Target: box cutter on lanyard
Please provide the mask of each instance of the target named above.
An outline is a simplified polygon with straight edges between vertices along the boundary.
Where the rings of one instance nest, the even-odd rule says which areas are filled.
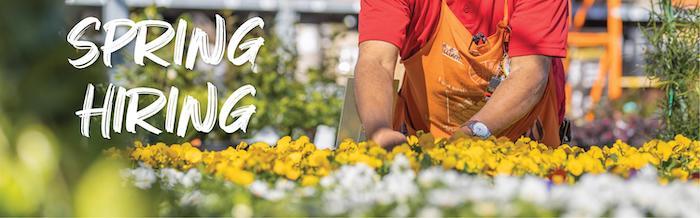
[[[510,73],[510,59],[506,50],[504,46],[503,58],[499,64],[499,70],[501,74],[491,77],[489,81],[485,95],[485,99],[488,100],[492,94],[504,79],[508,77]],[[470,52],[471,50],[471,45],[474,44],[478,45],[487,43],[487,37],[483,33],[479,32],[472,37],[472,41],[470,44]]]

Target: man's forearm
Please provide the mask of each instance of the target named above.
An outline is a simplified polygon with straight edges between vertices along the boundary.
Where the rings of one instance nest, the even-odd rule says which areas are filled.
[[[376,62],[358,63],[355,76],[355,92],[358,111],[368,138],[371,137],[374,132],[382,128],[390,128],[391,124],[393,105],[393,72],[387,72],[387,67]]]
[[[527,56],[525,57],[516,57],[512,59],[513,70],[510,76],[502,82],[492,95],[490,99],[479,112],[478,112],[470,119],[480,121],[486,124],[493,134],[497,134],[504,130],[523,117],[534,108],[541,98],[545,90],[551,65],[551,58],[543,56]]]

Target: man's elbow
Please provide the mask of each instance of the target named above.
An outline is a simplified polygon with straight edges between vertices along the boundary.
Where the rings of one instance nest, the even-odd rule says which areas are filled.
[[[537,78],[535,78],[536,82],[534,85],[534,90],[538,99],[543,95],[546,89],[548,82],[548,72],[546,72],[538,74]]]
[[[355,68],[355,72],[354,73],[355,79],[359,81],[362,80],[380,81],[391,80],[393,79],[393,70],[386,66],[382,65],[381,60],[371,59],[366,59],[362,60],[359,60]]]
[[[522,101],[524,105],[528,107],[537,103],[541,99],[544,94],[547,87],[548,81],[548,74],[547,69],[540,68],[538,69],[530,69],[528,75],[520,75],[518,82],[524,85],[522,90],[524,95],[523,96],[524,101]]]
[[[521,84],[520,87],[525,88],[524,92],[527,92],[529,96],[538,100],[543,94],[547,86],[548,78],[551,68],[551,58],[546,56],[538,55],[528,55],[526,56],[513,57],[511,62],[514,67],[512,75],[511,75],[516,83]]]

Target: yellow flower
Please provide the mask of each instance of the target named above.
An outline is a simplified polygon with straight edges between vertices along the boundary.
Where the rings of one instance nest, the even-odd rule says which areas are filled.
[[[299,178],[301,174],[301,172],[300,171],[296,169],[292,169],[290,168],[285,172],[285,176],[289,179],[291,180],[295,180]]]
[[[683,145],[689,145],[693,142],[690,139],[682,135],[679,134],[675,136],[674,139],[676,141],[680,144]]]
[[[395,146],[392,150],[391,154],[392,153],[395,154],[399,154],[401,153],[405,155],[408,155],[413,152],[409,146],[405,144],[403,145]]]
[[[311,175],[306,175],[302,177],[301,184],[303,186],[311,186],[315,185],[319,182],[319,178],[315,176]]]
[[[293,152],[289,154],[288,154],[287,158],[292,164],[296,164],[300,162],[302,158],[302,154],[299,152]]]
[[[327,157],[329,154],[328,150],[318,150],[309,155],[308,158],[308,165],[311,167],[316,167],[329,164]]]
[[[614,160],[612,159],[606,159],[605,162],[605,168],[610,168],[616,164]]]
[[[576,177],[586,173],[600,173],[607,172],[627,177],[634,171],[650,164],[659,170],[661,183],[674,179],[687,180],[692,172],[697,172],[700,165],[700,141],[692,140],[680,135],[676,136],[673,141],[652,140],[639,147],[634,147],[618,140],[612,146],[606,147],[591,146],[586,152],[578,146],[563,145],[557,148],[551,148],[525,137],[513,142],[506,138],[492,138],[485,140],[467,137],[450,140],[444,139],[435,139],[431,134],[419,134],[419,136],[407,136],[408,143],[397,146],[389,152],[372,142],[355,142],[351,140],[345,140],[334,150],[317,150],[307,137],[303,136],[295,140],[287,136],[283,137],[273,146],[260,142],[249,145],[244,142],[221,151],[202,151],[188,143],[168,145],[161,143],[145,146],[137,141],[129,152],[130,158],[156,168],[170,167],[185,170],[192,167],[201,167],[203,172],[215,174],[237,184],[246,185],[253,181],[256,173],[267,173],[278,177],[297,181],[303,185],[313,185],[318,183],[319,178],[328,175],[341,166],[347,164],[363,163],[378,170],[382,168],[386,161],[391,162],[395,156],[400,154],[406,156],[413,170],[417,171],[425,164],[466,172],[489,176],[501,174],[520,176],[526,174],[549,178],[555,183],[575,183]],[[673,160],[675,168],[671,170],[662,169],[661,162]]]
[[[678,178],[684,181],[688,180],[687,179],[689,174],[688,171],[684,170],[680,168],[673,168],[675,169],[671,170],[671,174],[674,178]]]
[[[567,156],[566,151],[565,153],[563,149],[555,149],[553,153],[552,152],[553,160],[556,163],[562,163],[566,160]]]
[[[303,155],[304,154],[307,154],[312,152],[316,150],[316,146],[314,144],[308,143],[306,144],[305,144],[302,150]]]
[[[280,160],[275,160],[275,162],[273,166],[273,172],[276,174],[280,175],[284,175],[288,169],[289,167],[284,163]]]
[[[599,147],[595,146],[593,147],[591,147],[587,153],[593,158],[598,159],[604,159],[603,152]]]
[[[530,158],[522,158],[520,162],[519,161],[519,166],[523,169],[524,169],[534,174],[538,174],[542,173],[540,170],[539,165]]]
[[[498,174],[509,175],[512,173],[513,168],[515,165],[513,162],[507,159],[506,159],[504,160],[503,160],[499,163],[497,169],[496,167],[496,171]]]
[[[423,149],[431,149],[435,147],[435,143],[436,145],[440,139],[435,139],[435,138],[432,134],[428,133],[426,134],[420,135],[418,143]]]
[[[578,176],[582,174],[583,172],[583,164],[578,161],[580,160],[576,159],[572,159],[569,159],[567,163],[566,168],[570,173],[576,176]]]
[[[407,137],[407,144],[410,145],[417,145],[419,141],[417,136],[412,135]]]
[[[378,146],[373,146],[368,150],[369,155],[377,157],[382,157],[382,156],[386,155],[387,151],[384,149]]]
[[[276,146],[279,147],[287,147],[289,145],[292,140],[293,139],[289,136],[284,136],[277,141]]]
[[[443,160],[442,165],[444,169],[450,169],[455,167],[457,163],[457,161],[454,156],[450,156]]]
[[[657,152],[660,156],[660,158],[663,162],[664,161],[668,160],[671,155],[673,151],[673,147],[675,146],[675,143],[669,142],[659,142],[661,143],[657,144]]]
[[[234,183],[241,185],[247,185],[251,184],[254,180],[254,175],[253,173],[235,168],[232,168],[228,167],[230,168],[225,168],[223,172],[224,178]]]
[[[187,147],[185,147],[184,152],[184,159],[188,162],[192,164],[195,164],[200,162],[202,158],[202,154],[200,150],[196,148],[190,146],[189,143],[186,143]]]
[[[556,175],[552,176],[552,182],[555,184],[561,184],[563,183],[565,179],[565,175]]]
[[[242,150],[248,148],[248,144],[245,142],[241,142],[236,146],[236,150]]]

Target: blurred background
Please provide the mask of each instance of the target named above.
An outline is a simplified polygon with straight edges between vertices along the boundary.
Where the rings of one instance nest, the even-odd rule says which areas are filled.
[[[357,57],[359,0],[205,0],[190,1],[164,0],[32,0],[28,1],[1,1],[0,6],[0,27],[4,32],[0,37],[0,186],[0,215],[149,215],[153,195],[124,188],[117,171],[131,165],[108,157],[117,155],[106,150],[112,147],[125,148],[135,141],[177,143],[192,141],[214,150],[243,141],[275,141],[283,135],[308,135],[318,146],[333,147],[338,129],[347,81],[352,75]],[[698,46],[698,9],[661,16],[653,11],[667,10],[647,0],[573,0],[571,4],[571,18],[567,67],[567,117],[574,122],[572,145],[610,145],[618,139],[637,146],[649,139],[683,133],[692,138],[698,138]],[[228,36],[247,18],[258,16],[265,20],[265,28],[253,32],[266,40],[256,59],[257,73],[252,73],[249,64],[238,67],[226,62],[216,66],[198,63],[192,72],[179,66],[162,67],[147,61],[146,67],[136,66],[131,59],[133,49],[125,48],[113,56],[113,68],[106,68],[100,61],[85,69],[75,69],[66,61],[81,54],[66,42],[66,33],[80,20],[91,15],[104,22],[118,18],[129,18],[133,20],[158,19],[174,23],[181,18],[189,21],[188,34],[194,26],[203,29],[214,39],[214,14],[221,14],[226,20]],[[192,95],[206,103],[206,82],[212,82],[219,90],[219,96],[227,96],[242,85],[251,84],[257,88],[257,97],[245,98],[239,105],[254,104],[258,108],[245,134],[226,134],[217,128],[209,134],[196,133],[191,126],[185,138],[166,133],[154,135],[138,129],[136,133],[113,134],[110,140],[99,138],[99,118],[92,119],[90,139],[80,135],[78,118],[73,114],[81,108],[88,82],[96,85],[95,105],[100,105],[108,83],[126,87],[152,87],[167,92],[172,85],[180,89],[180,105],[184,95]],[[102,32],[88,31],[84,37],[101,46],[103,38]],[[172,43],[155,53],[166,60],[173,56]],[[697,3],[662,0],[662,4],[696,8]],[[147,121],[162,127],[165,113],[160,113]],[[162,30],[151,28],[150,37],[157,36]],[[402,67],[397,68],[397,79],[402,75]],[[142,98],[144,105],[154,99]],[[673,33],[683,37],[667,37]]]

